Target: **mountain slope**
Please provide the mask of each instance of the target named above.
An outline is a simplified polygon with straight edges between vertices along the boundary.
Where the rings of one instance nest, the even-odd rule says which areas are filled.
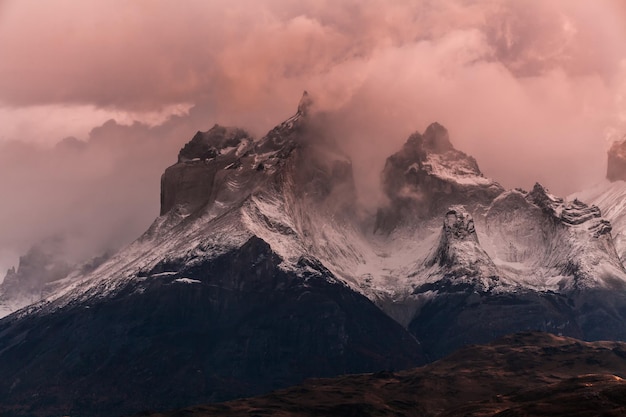
[[[371,241],[387,243],[389,255],[387,267],[381,269],[390,275],[394,290],[370,296],[386,312],[409,329],[420,341],[430,359],[436,359],[468,343],[484,343],[511,332],[538,329],[590,340],[607,339],[626,340],[626,273],[614,245],[611,226],[596,206],[586,204],[579,199],[565,200],[551,194],[537,183],[531,192],[520,190],[505,191],[495,182],[483,177],[474,159],[454,149],[444,128],[434,123],[423,135],[412,135],[399,153],[390,156],[383,172],[383,186],[391,202],[378,213],[377,231]],[[411,253],[411,258],[397,259]]]
[[[69,305],[49,315],[37,316],[30,320],[5,321],[0,328],[0,372],[3,376],[0,385],[2,415],[120,415],[148,408],[158,409],[250,395],[293,384],[311,376],[327,376],[378,369],[403,368],[420,362],[418,345],[413,338],[366,299],[339,283],[320,265],[302,260],[300,266],[306,273],[302,276],[280,270],[280,260],[262,240],[253,237],[241,248],[208,262],[185,266],[173,273],[162,273],[141,285],[137,282],[126,286],[123,291],[100,302]]]
[[[626,273],[616,250],[611,225],[596,206],[555,196],[538,183],[531,191],[507,190],[481,173],[476,160],[453,147],[446,129],[437,123],[409,137],[402,149],[389,157],[382,173],[382,188],[388,199],[374,216],[359,208],[351,162],[326,128],[326,114],[313,112],[310,98],[305,93],[296,113],[257,141],[240,128],[217,126],[195,135],[161,177],[161,214],[140,238],[93,269],[78,269],[55,281],[43,299],[0,320],[0,412],[9,415],[42,415],[69,413],[73,415],[116,414],[250,395],[293,384],[307,377],[402,368],[437,359],[465,345],[488,342],[511,332],[537,329],[589,340],[607,339],[626,340]]]
[[[313,256],[341,243],[338,259],[353,257],[344,241],[314,246],[329,232],[343,225],[342,211],[351,200],[352,177],[349,160],[333,150],[315,134],[315,127],[307,124],[306,108],[301,105],[297,114],[255,142],[240,130],[217,127],[195,137],[181,152],[177,164],[165,171],[162,182],[162,214],[142,237],[90,273],[65,279],[65,286],[38,303],[0,320],[0,412],[4,415],[118,415],[148,408],[161,408],[240,397],[294,384],[307,377],[406,367],[425,362],[417,340],[362,295],[354,291]],[[345,239],[345,235],[333,233],[330,238]]]

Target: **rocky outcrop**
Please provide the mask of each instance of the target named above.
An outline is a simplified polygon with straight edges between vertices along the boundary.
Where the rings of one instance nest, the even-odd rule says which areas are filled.
[[[476,232],[473,217],[461,206],[453,206],[446,211],[437,245],[424,263],[428,269],[420,273],[426,277],[427,283],[417,286],[414,290],[414,294],[419,294],[427,291],[452,292],[459,290],[465,292],[468,287],[473,287],[477,290],[488,291],[499,284],[499,273],[495,265],[480,244]]]
[[[577,200],[566,201],[551,194],[538,183],[530,193],[519,190],[507,191],[496,198],[488,208],[482,222],[476,223],[472,216],[460,207],[453,207],[447,212],[436,249],[428,259],[429,269],[420,271],[422,283],[414,288],[413,297],[422,303],[408,326],[425,348],[427,354],[434,358],[468,343],[483,343],[499,335],[527,329],[535,329],[593,340],[626,337],[626,327],[623,314],[626,298],[623,294],[626,274],[612,243],[609,223],[601,217],[600,209]],[[477,230],[479,225],[485,225],[479,240]]]
[[[216,125],[207,132],[199,132],[179,151],[178,162],[166,170],[161,179],[161,203],[160,214],[164,215],[176,206],[182,207],[187,214],[193,212],[210,202],[214,195],[214,189],[217,172],[229,166],[234,167],[238,160],[252,144],[252,139],[243,129],[231,128]]]
[[[227,128],[216,124],[213,128],[206,132],[197,132],[195,136],[180,150],[178,157],[178,162],[184,162],[196,159],[205,160],[209,160],[215,158],[226,149],[231,148],[237,148],[251,139],[248,133],[242,129],[236,128]]]
[[[598,238],[602,235],[610,234],[611,230],[610,222],[603,219],[600,209],[594,205],[589,205],[577,199],[566,202],[561,198],[556,197],[552,195],[542,186],[537,182],[533,189],[528,195],[528,199],[554,218],[559,220],[562,224],[570,226],[577,226],[586,223],[587,229],[593,233],[594,237]]]
[[[588,231],[592,238],[610,241],[612,228],[610,222],[602,217],[600,209],[594,205],[589,205],[575,198],[574,200],[565,202],[562,198],[559,198],[552,195],[543,187],[537,183],[534,187],[532,192],[528,194],[528,199],[540,207],[547,213],[557,220],[563,225],[573,227],[577,226],[576,230],[584,230]]]
[[[427,262],[428,265],[437,265],[448,267],[463,266],[467,267],[476,261],[476,255],[483,255],[488,259],[486,253],[480,248],[472,216],[459,206],[455,206],[450,208],[445,215],[438,246],[434,254]]]
[[[486,223],[490,229],[482,235],[487,240],[494,238],[495,231],[500,234],[494,240],[500,244],[490,255],[481,246],[476,233],[476,226],[469,214],[458,208],[448,211],[436,250],[430,259],[431,269],[421,272],[426,283],[414,287],[413,298],[422,303],[407,327],[421,342],[429,359],[436,359],[466,344],[487,342],[496,337],[518,331],[534,329],[591,340],[617,339],[626,341],[626,297],[624,293],[624,270],[614,249],[609,234],[597,233],[604,221],[593,214],[597,211],[579,202],[569,204],[536,187],[533,194],[511,190],[497,198],[488,210]]]
[[[612,182],[621,180],[626,182],[626,140],[622,141],[618,141],[614,142],[608,152],[607,171],[607,179]]]
[[[330,138],[311,113],[313,101],[305,91],[300,101],[296,114],[272,129],[261,140],[255,141],[242,129],[216,125],[207,132],[198,132],[180,151],[177,163],[167,168],[161,179],[161,216],[175,209],[185,217],[199,210],[208,211],[215,206],[215,202],[230,207],[238,196],[249,196],[261,182],[267,184],[267,188],[293,185],[293,190],[300,195],[323,200],[332,194],[336,185],[345,183],[341,194],[348,193],[355,197],[351,160],[338,149],[337,144]]]

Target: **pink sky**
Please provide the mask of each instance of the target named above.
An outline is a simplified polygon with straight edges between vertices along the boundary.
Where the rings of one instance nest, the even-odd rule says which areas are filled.
[[[292,113],[303,89],[313,94],[319,109],[334,111],[332,128],[353,156],[361,192],[376,200],[377,167],[415,130],[422,130],[434,120],[447,126],[456,147],[476,157],[484,173],[508,187],[531,187],[536,180],[562,196],[600,181],[604,176],[606,151],[611,141],[626,134],[626,4],[621,0],[425,0],[421,1],[351,0],[171,1],[157,0],[0,0],[0,193],[0,274],[31,244],[53,233],[67,233],[71,240],[69,252],[77,259],[129,241],[142,232],[158,213],[159,175],[196,130],[208,130],[214,123],[243,126],[258,136]],[[82,142],[62,140],[71,135]]]

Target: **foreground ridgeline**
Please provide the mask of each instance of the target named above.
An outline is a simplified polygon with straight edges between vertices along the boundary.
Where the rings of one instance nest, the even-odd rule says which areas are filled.
[[[269,415],[281,417],[345,416],[349,415],[390,417],[403,416],[536,416],[567,417],[626,416],[626,344],[613,342],[586,343],[577,340],[540,333],[522,333],[502,338],[488,345],[467,347],[431,365],[411,370],[308,380],[300,386],[274,392],[268,395],[220,404],[191,407],[184,410],[147,415],[154,417],[207,417],[212,416],[235,417],[247,417],[251,415]]]
[[[490,342],[504,334],[536,329],[588,340],[626,340],[626,272],[623,267],[626,189],[622,181],[606,184],[575,198],[559,198],[537,183],[532,190],[507,190],[482,174],[475,159],[454,147],[447,130],[437,123],[411,135],[402,147],[387,159],[380,177],[385,201],[374,211],[360,205],[350,160],[326,128],[329,115],[316,111],[309,96],[305,94],[294,115],[257,140],[240,128],[217,126],[193,136],[161,178],[161,214],[141,237],[117,253],[76,268],[54,263],[53,256],[26,255],[0,287],[0,303],[9,314],[0,323],[0,414],[4,416],[49,415],[124,415],[146,410],[163,410],[260,394],[299,383],[307,378],[411,368],[438,359],[468,344]],[[359,377],[367,384],[400,384],[411,373],[390,373]],[[423,370],[418,383],[429,384]]]

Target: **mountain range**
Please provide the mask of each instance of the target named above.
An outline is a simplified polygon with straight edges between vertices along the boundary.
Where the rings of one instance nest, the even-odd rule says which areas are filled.
[[[439,359],[466,345],[490,342],[509,333],[536,330],[587,340],[626,340],[626,272],[622,260],[626,254],[626,218],[621,207],[626,197],[626,143],[610,149],[607,182],[563,199],[537,183],[532,190],[507,190],[481,173],[476,159],[455,148],[446,129],[437,122],[409,136],[402,148],[388,157],[381,175],[381,190],[386,200],[373,212],[361,204],[350,159],[327,130],[327,114],[315,112],[311,98],[305,93],[294,115],[257,140],[240,128],[218,126],[197,134],[180,150],[177,161],[161,177],[160,215],[143,235],[121,251],[73,268],[55,260],[54,254],[37,246],[21,259],[17,270],[10,270],[0,288],[0,303],[7,314],[0,323],[0,414],[9,416],[84,415],[122,415],[148,409],[159,410],[256,395],[302,382],[305,378],[412,368]]]

